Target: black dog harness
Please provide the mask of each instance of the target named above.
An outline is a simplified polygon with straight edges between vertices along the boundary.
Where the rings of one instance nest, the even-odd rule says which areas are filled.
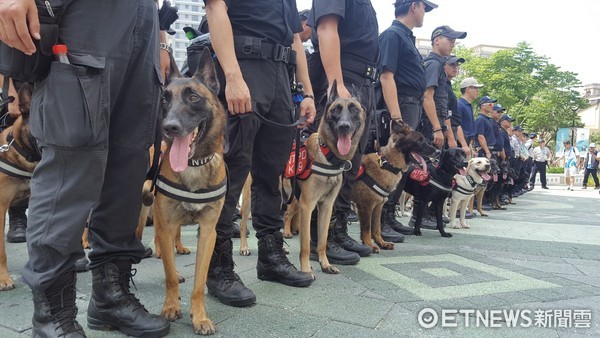
[[[41,159],[41,155],[37,149],[37,148],[33,151],[29,151],[24,148],[16,142],[11,131],[7,136],[7,143],[1,146],[0,147],[0,153],[9,151],[11,147],[13,148],[23,157],[29,162],[32,163],[39,162]],[[0,157],[0,172],[4,173],[12,177],[23,179],[29,179],[32,177],[32,173],[14,164],[7,161]]]
[[[379,195],[383,197],[388,197],[391,191],[384,188],[379,185],[372,177],[367,174],[363,165],[361,165],[358,173],[355,180],[360,180],[364,182],[369,188]],[[383,156],[379,155],[379,164],[381,168],[390,172],[397,175],[401,172],[401,169],[393,166]]]

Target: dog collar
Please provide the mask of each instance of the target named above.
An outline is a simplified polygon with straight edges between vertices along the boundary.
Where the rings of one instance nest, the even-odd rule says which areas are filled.
[[[33,163],[41,161],[41,155],[37,149],[33,151],[29,151],[25,149],[20,145],[16,141],[13,136],[12,131],[8,133],[6,140],[8,142],[0,148],[0,152],[6,152],[12,147],[23,157],[29,162]]]
[[[466,178],[469,183],[472,187],[475,187],[477,184],[474,180],[472,176],[470,175],[466,175]]]
[[[381,168],[391,172],[396,175],[398,175],[401,171],[401,169],[393,166],[389,162],[384,156],[379,155],[379,163]]]
[[[208,156],[201,159],[189,159],[188,162],[188,166],[193,167],[198,167],[206,164],[212,160],[214,156],[214,154],[212,154]]]
[[[388,197],[391,192],[391,191],[388,190],[382,187],[370,176],[363,170],[363,171],[358,178],[358,179],[362,181],[377,194],[383,197]]]
[[[32,177],[32,173],[3,159],[4,158],[0,158],[0,172],[4,173],[12,177],[23,179],[29,179]]]
[[[350,161],[346,160],[342,160],[337,157],[321,140],[319,137],[319,141],[320,149],[323,154],[331,165],[333,167],[344,169],[346,169],[342,171],[348,171],[352,168],[352,164]]]
[[[178,201],[200,204],[212,202],[224,197],[227,191],[227,178],[218,184],[206,189],[200,189],[195,191],[191,191],[183,185],[170,181],[163,176],[159,175],[156,182],[156,189],[163,194]]]
[[[430,184],[434,187],[438,189],[446,192],[450,192],[452,191],[452,187],[449,187],[445,186],[431,178],[429,181],[429,185]]]

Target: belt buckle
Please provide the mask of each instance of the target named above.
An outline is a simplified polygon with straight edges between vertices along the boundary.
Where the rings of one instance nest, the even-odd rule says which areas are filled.
[[[370,79],[374,81],[377,79],[377,70],[374,66],[368,65],[366,67],[365,76]]]
[[[280,61],[286,63],[288,63],[291,49],[290,47],[285,47],[281,45],[277,44],[274,49],[274,58],[273,56],[274,61]]]

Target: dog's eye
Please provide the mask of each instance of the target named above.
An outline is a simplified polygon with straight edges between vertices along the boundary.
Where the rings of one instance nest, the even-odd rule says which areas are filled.
[[[200,96],[196,95],[197,94],[194,94],[190,95],[188,99],[189,99],[190,102],[196,102],[200,101]]]

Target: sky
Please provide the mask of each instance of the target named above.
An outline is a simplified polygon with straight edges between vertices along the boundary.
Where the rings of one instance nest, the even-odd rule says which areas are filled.
[[[600,0],[579,0],[559,1],[537,0],[431,0],[440,6],[426,14],[423,28],[415,28],[414,33],[417,38],[429,38],[431,33],[437,26],[448,25],[456,30],[468,32],[468,36],[460,42],[468,48],[481,44],[515,47],[518,42],[525,41],[531,45],[536,53],[549,57],[551,62],[565,70],[575,72],[583,84],[600,83],[600,44],[597,39],[600,32]],[[370,0],[377,12],[380,32],[389,27],[394,17],[393,0]],[[297,0],[297,6],[299,10],[310,8],[313,0]]]

